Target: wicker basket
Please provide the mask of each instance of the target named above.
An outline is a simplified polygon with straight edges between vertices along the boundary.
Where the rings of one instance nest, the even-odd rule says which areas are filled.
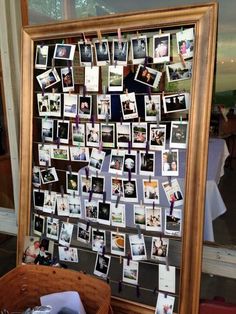
[[[111,292],[110,287],[107,283],[88,275],[70,270],[46,266],[34,265],[22,265],[15,268],[2,277],[0,279],[0,310],[6,309],[11,313],[24,311],[29,307],[31,308],[37,305],[40,305],[40,296],[56,292],[69,291],[78,291],[87,314],[104,314],[109,313]]]

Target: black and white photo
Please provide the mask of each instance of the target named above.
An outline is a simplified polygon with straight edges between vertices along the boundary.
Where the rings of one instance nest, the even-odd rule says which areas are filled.
[[[123,91],[123,66],[116,65],[118,66],[109,66],[108,71],[108,91]]]
[[[121,109],[122,111],[123,119],[126,120],[131,119],[138,118],[138,113],[136,101],[135,93],[133,92],[131,93],[120,94]]]
[[[148,56],[147,41],[147,36],[145,35],[141,36],[131,38],[131,57],[133,64],[138,64],[143,63],[145,62],[145,58]]]

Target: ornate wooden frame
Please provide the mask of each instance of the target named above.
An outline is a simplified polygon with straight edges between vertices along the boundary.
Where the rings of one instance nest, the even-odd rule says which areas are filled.
[[[17,262],[20,263],[23,250],[24,235],[29,235],[30,224],[32,163],[33,96],[34,42],[50,39],[72,37],[84,33],[94,33],[98,29],[103,33],[115,31],[119,28],[126,30],[169,27],[189,25],[194,25],[196,38],[194,60],[194,67],[191,91],[192,101],[191,106],[189,141],[185,182],[184,225],[183,236],[179,310],[179,314],[198,314],[202,258],[202,249],[204,218],[204,207],[207,161],[208,139],[215,57],[218,3],[214,2],[206,4],[156,10],[152,10],[144,12],[137,12],[99,17],[47,25],[24,27],[22,33],[22,83],[21,106],[21,139],[20,162],[20,195],[18,245]]]

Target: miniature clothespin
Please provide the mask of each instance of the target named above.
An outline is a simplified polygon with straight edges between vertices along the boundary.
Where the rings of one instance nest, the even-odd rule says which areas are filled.
[[[122,114],[120,111],[120,123],[122,126],[123,121]]]
[[[91,117],[91,122],[93,129],[94,127],[95,119],[93,114]]]
[[[168,182],[170,187],[172,187],[172,177],[170,176],[168,176]]]
[[[120,264],[122,264],[122,256],[120,256],[119,261]]]
[[[90,226],[90,221],[87,221],[86,227],[86,231],[88,231]]]
[[[100,30],[97,30],[97,36],[101,46],[102,43],[102,35]]]
[[[172,196],[170,200],[170,215],[172,216],[173,211],[174,207],[174,204],[176,200],[174,196]]]
[[[170,269],[169,268],[169,264],[168,257],[166,257],[165,262],[166,266],[166,270],[169,271]]]
[[[86,178],[88,181],[89,175],[89,168],[87,167],[85,167]]]
[[[151,95],[151,87],[149,86],[147,87],[148,91],[148,96],[150,102],[152,98]]]
[[[118,292],[120,293],[122,290],[122,281],[120,280],[118,284]]]
[[[109,115],[108,111],[105,115],[106,125],[108,125],[109,121]]]
[[[93,190],[90,190],[89,193],[89,202],[91,202],[93,193]]]
[[[128,252],[127,257],[127,264],[129,267],[130,264],[131,256],[130,252]]]
[[[64,189],[62,185],[60,187],[61,195],[62,199],[64,196]]]
[[[106,280],[107,282],[108,285],[110,282],[110,278],[108,276]]]
[[[103,149],[103,142],[101,140],[99,143],[99,151],[100,153]]]
[[[51,195],[52,185],[52,184],[51,182],[48,186],[48,194]]]
[[[44,98],[45,91],[45,87],[46,86],[42,85],[42,95]]]
[[[42,136],[42,139],[41,148],[43,148],[45,143],[45,136]]]
[[[130,155],[131,151],[131,141],[129,139],[128,144],[128,152]]]
[[[87,40],[88,41],[85,35],[85,33],[82,33],[82,36],[85,44],[87,44]]]
[[[153,294],[156,295],[157,291],[157,287],[155,287],[153,291]]]
[[[117,208],[119,204],[120,199],[120,195],[117,195],[117,197],[115,207]]]
[[[79,121],[80,123],[79,115],[77,114],[75,118],[76,129],[78,129]]]
[[[57,147],[59,150],[60,146],[60,137],[58,137],[56,141],[57,143]]]
[[[87,91],[86,85],[83,85],[83,97],[87,96],[86,95],[86,91]]]
[[[103,191],[103,203],[107,202],[106,201],[106,191]]]
[[[131,179],[131,169],[129,169],[128,174],[128,180],[130,183]]]
[[[55,60],[56,59],[52,58],[52,63],[51,61],[52,67],[53,71],[55,67]]]
[[[138,234],[139,239],[141,239],[141,229],[139,224],[137,224],[136,227]]]
[[[69,175],[71,178],[72,174],[72,169],[71,165],[68,165],[67,169],[68,168]]]
[[[136,294],[139,299],[140,296],[140,292],[139,285],[137,285],[136,288]]]

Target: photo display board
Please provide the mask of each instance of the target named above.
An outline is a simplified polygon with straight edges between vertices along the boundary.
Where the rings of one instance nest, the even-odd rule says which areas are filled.
[[[161,311],[167,305],[170,313],[189,305],[181,302],[187,276],[181,269],[188,259],[188,247],[193,238],[193,232],[189,228],[198,226],[197,234],[200,243],[202,239],[202,229],[189,215],[194,213],[190,199],[193,194],[200,214],[196,219],[203,223],[205,171],[206,163],[202,158],[206,144],[211,95],[207,94],[212,87],[212,66],[214,59],[214,49],[208,49],[208,59],[204,58],[200,25],[210,23],[214,26],[216,10],[214,5],[172,9],[169,18],[178,12],[175,24],[169,20],[165,11],[149,11],[150,21],[147,13],[128,14],[123,16],[124,24],[120,27],[121,16],[114,16],[110,26],[111,17],[99,18],[99,28],[95,19],[85,21],[64,23],[43,27],[26,27],[23,32],[23,75],[21,132],[21,176],[20,223],[18,253],[18,260],[27,263],[52,264],[58,262],[70,268],[93,274],[108,282],[111,286],[113,295],[156,307],[156,311]],[[203,75],[209,76],[207,93],[206,86],[199,96],[200,80],[200,67]],[[182,262],[174,257],[177,242],[182,240]],[[196,186],[197,196],[192,190],[194,177],[199,180],[201,187]],[[197,155],[195,140],[203,137],[204,141],[198,148]],[[28,250],[35,250],[37,257],[33,259],[29,257]],[[215,36],[213,30],[206,39],[214,43]],[[196,177],[196,169],[202,169],[202,176]],[[188,20],[185,16],[186,11],[193,16]],[[29,56],[30,66],[24,67]],[[202,98],[201,107],[195,101]],[[201,274],[199,259],[198,274]],[[195,117],[201,113],[202,119]],[[158,15],[160,22],[154,20]]]

